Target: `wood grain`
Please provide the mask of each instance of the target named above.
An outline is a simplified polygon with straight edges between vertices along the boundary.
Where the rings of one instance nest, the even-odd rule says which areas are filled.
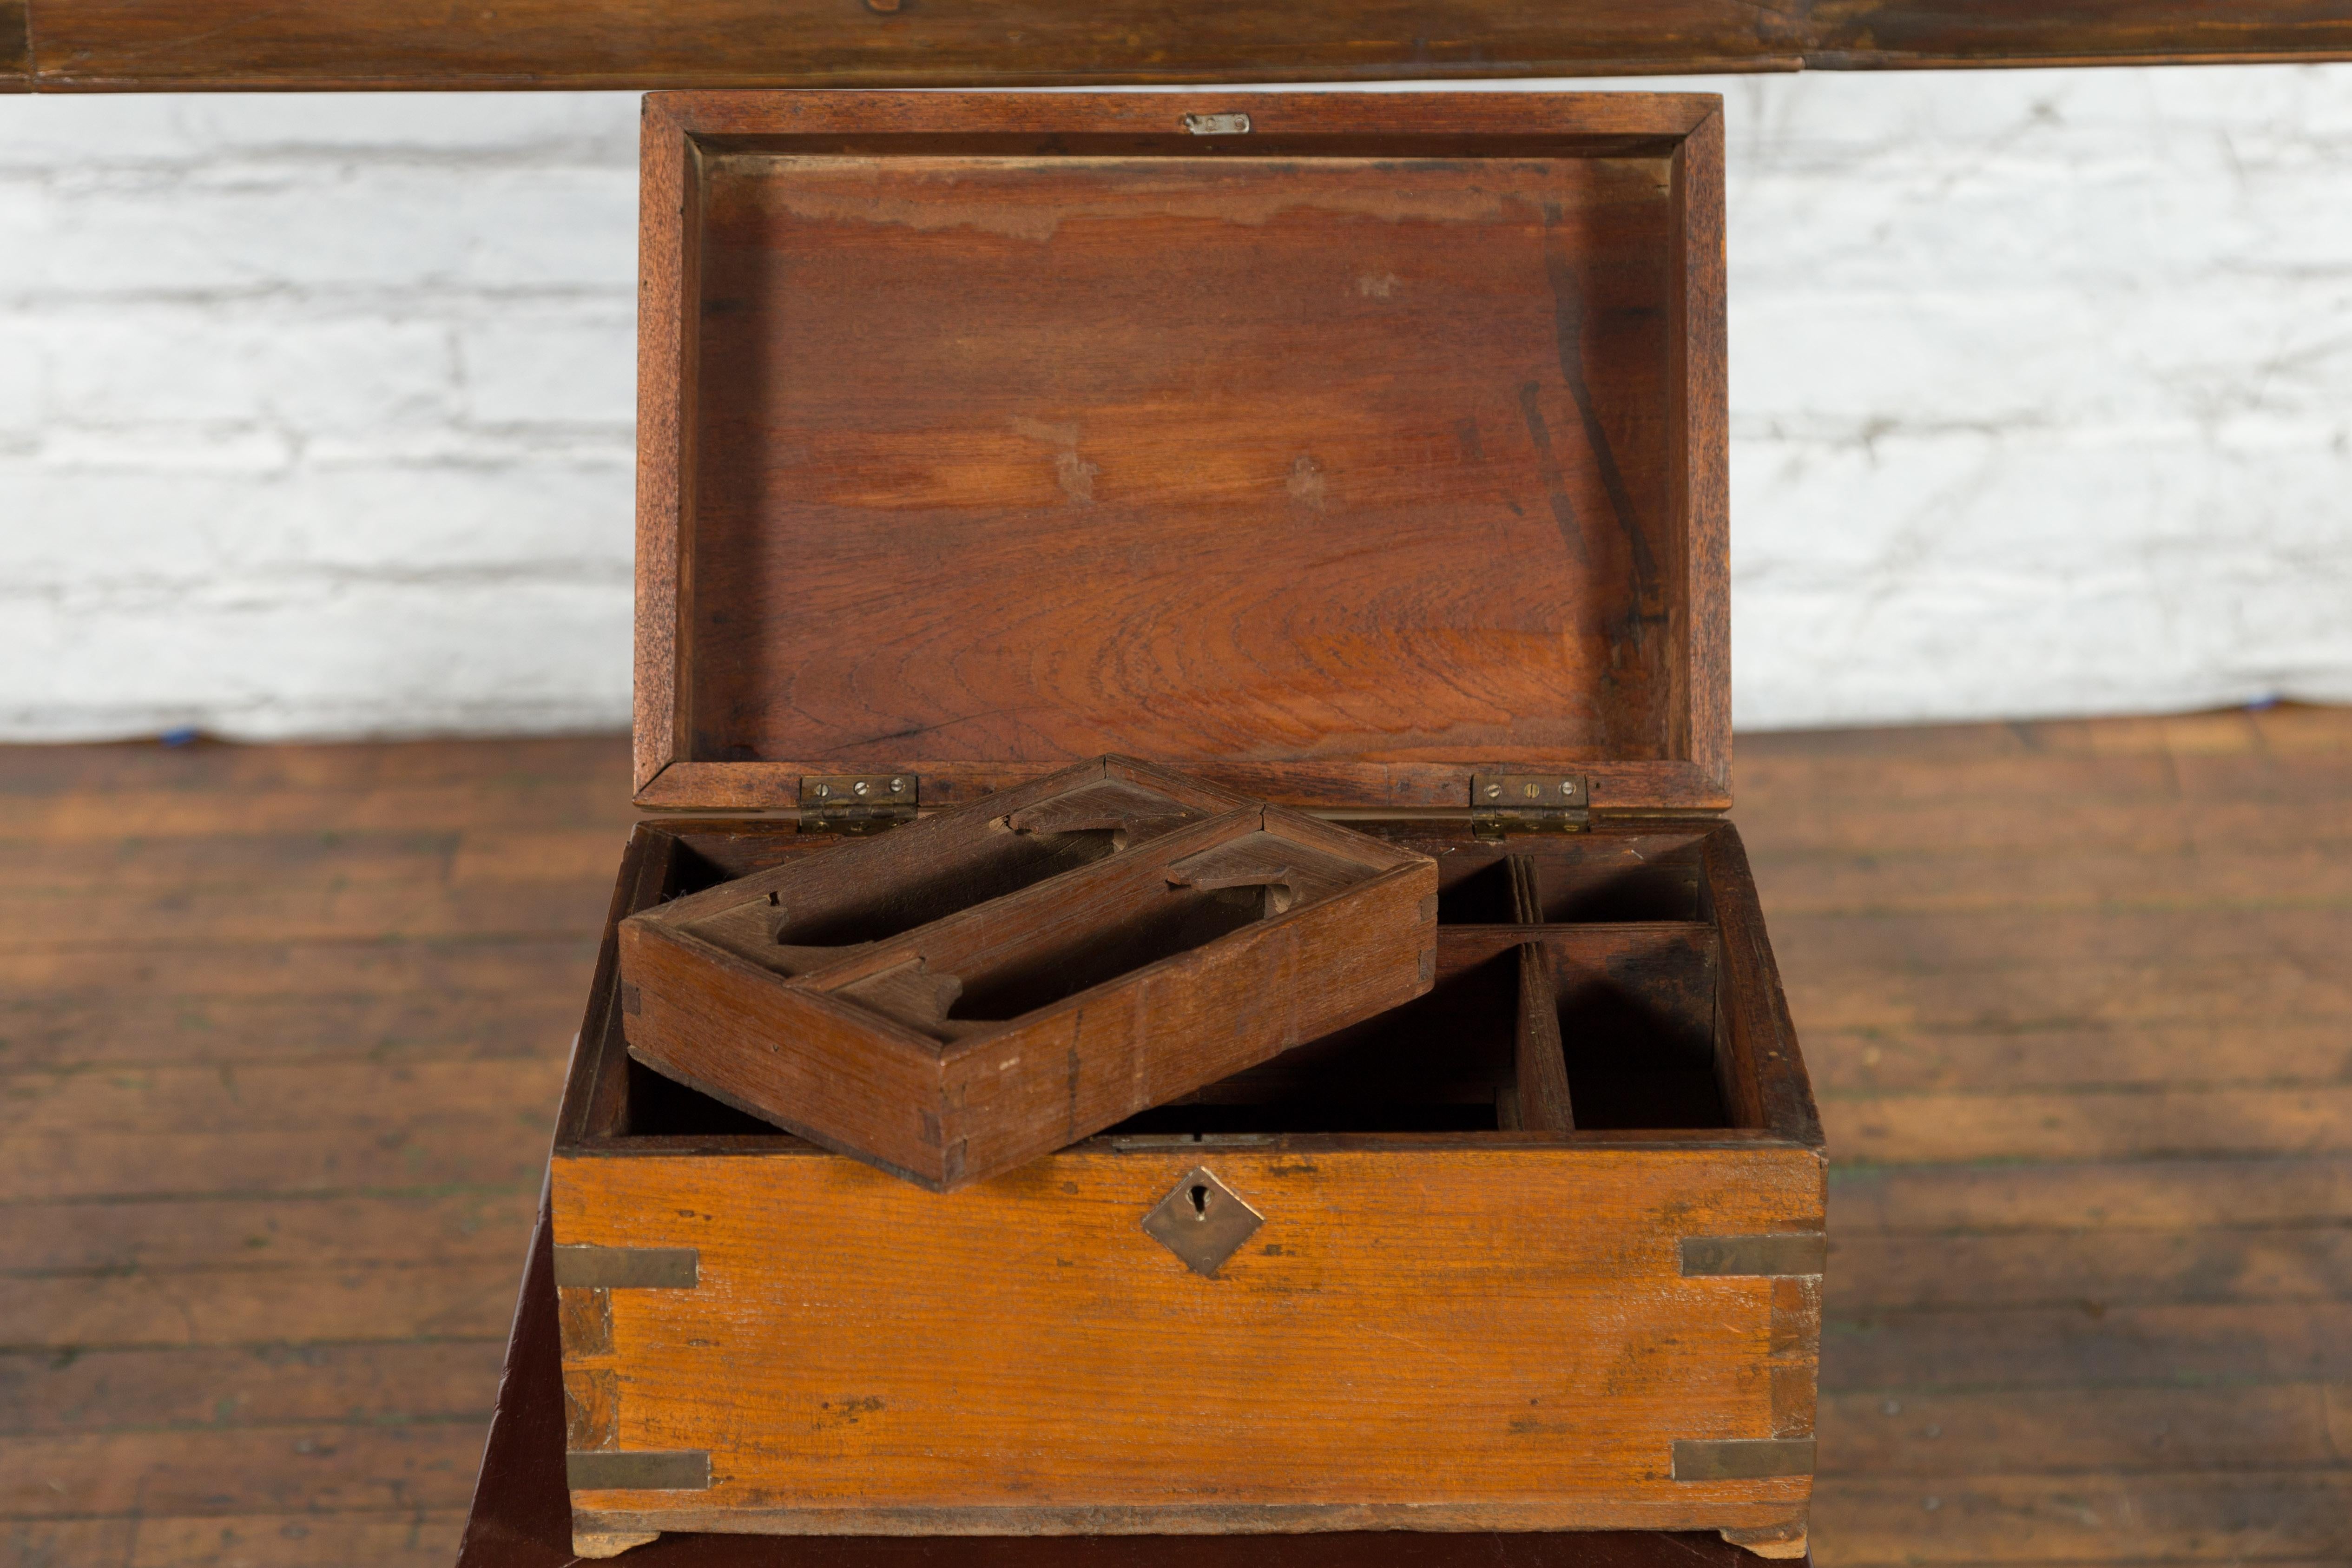
[[[336,1198],[293,1202],[269,1197],[194,1205],[177,1202],[117,1199],[101,1205],[47,1205],[16,1209],[10,1215],[9,1269],[134,1275],[143,1271],[215,1266],[224,1258],[270,1268],[290,1258],[308,1264],[374,1263],[425,1258],[470,1260],[478,1265],[506,1264],[527,1237],[530,1219],[530,1194],[495,1192]]]
[[[1566,9],[1517,0],[1439,0],[1438,4],[1217,9],[1178,16],[1135,0],[1081,8],[1059,0],[986,7],[697,0],[686,7],[625,0],[565,6],[540,0],[460,10],[408,0],[356,9],[322,0],[300,0],[257,14],[215,0],[31,0],[33,48],[18,43],[10,74],[46,89],[959,86],[1157,81],[1349,80],[1974,65],[2328,58],[2352,55],[2352,25],[2330,0],[2271,0],[2241,5],[2205,0],[2069,0],[2063,3],[1796,0],[1767,8],[1736,0],[1606,1]]]
[[[1937,1481],[1930,1491],[1915,1480],[1835,1482],[1829,1505],[1852,1520],[1858,1544],[1905,1547],[1903,1556],[1855,1556],[1852,1562],[1921,1563],[2063,1562],[2081,1564],[2168,1563],[2342,1563],[2352,1551],[2352,1478],[2334,1466],[2310,1470],[2244,1475],[2179,1473],[2091,1481],[2025,1475]],[[1973,1538],[1993,1548],[1983,1557],[1961,1558],[1951,1542]],[[1948,1510],[1953,1533],[1943,1534],[1939,1518]]]
[[[2342,1558],[2314,1528],[2352,1430],[2337,1249],[2352,1205],[2352,1155],[2260,1151],[2182,1157],[2119,1147],[2071,1159],[1964,1157],[1923,1164],[1890,1142],[1884,1163],[1835,1165],[1814,1545],[1824,1565],[1891,1564],[1932,1552],[1979,1563],[2179,1558],[2191,1538],[2294,1568]],[[2345,889],[2221,894],[2233,845],[2273,855],[2336,837],[2352,788],[2352,714],[2286,708],[2173,718],[1742,737],[1738,771],[1743,826],[1811,1067],[1831,1098],[1864,1102],[1915,1047],[1935,1053],[1887,1090],[2047,1095],[2074,1087],[2340,1084],[2351,1002],[2338,976],[2352,931]],[[68,1484],[125,1499],[149,1469],[167,1484],[139,1514],[9,1519],[8,1550],[60,1562],[446,1563],[457,1516],[434,1506],[337,1511],[364,1495],[329,1447],[346,1425],[469,1424],[477,1437],[444,1452],[449,1478],[469,1474],[497,1380],[498,1344],[482,1340],[318,1342],[310,1309],[341,1310],[310,1285],[287,1296],[271,1342],[12,1354],[0,1361],[0,1404],[15,1434],[184,1431],[186,1448],[125,1443],[84,1451]],[[232,1100],[213,1135],[60,1132],[44,1142],[79,1196],[0,1207],[14,1279],[151,1274],[167,1304],[179,1274],[474,1260],[487,1290],[511,1282],[538,1179],[548,1110],[537,1092],[444,1134],[430,1085],[385,1077],[368,1091],[412,1112],[408,1135],[383,1148],[344,1132],[244,1134]],[[0,948],[0,1057],[11,1068],[238,1066],[563,1054],[596,946],[593,926],[384,942],[354,920],[337,939],[152,945],[127,961],[117,943]],[[257,877],[328,899],[338,874],[393,861],[293,851],[291,831],[468,836],[568,821],[626,827],[627,748],[603,739],[350,747],[105,746],[0,750],[1,839],[153,867],[210,879],[250,847]],[[2066,858],[2139,852],[2170,866],[2185,896],[2154,910],[2124,905],[1916,911],[1900,851]],[[1853,880],[1813,914],[1774,909],[1780,856],[1889,850],[1885,881]],[[184,1484],[215,1434],[256,1429],[271,1440],[236,1438],[217,1500]],[[826,1562],[908,1563],[948,1546],[911,1541],[901,1556],[845,1557],[848,1542],[803,1543]],[[746,870],[745,837],[712,828],[692,858]],[[1244,1537],[1215,1563],[1324,1561]],[[1377,1532],[1334,1538],[1367,1562],[1419,1562]],[[1126,1548],[1073,1538],[1052,1562],[1108,1568]],[[1526,1536],[1486,1537],[1498,1562],[1555,1563]],[[299,1188],[317,1178],[384,1184],[383,1193]],[[365,877],[335,896],[362,904],[377,895]],[[2009,1135],[1995,1103],[1979,1128]]]
[[[219,1431],[247,1426],[395,1425],[407,1421],[467,1422],[485,1415],[495,1385],[498,1362],[496,1339],[396,1341],[366,1338],[333,1344],[309,1342],[300,1297],[285,1300],[283,1324],[303,1331],[301,1343],[274,1338],[244,1344],[128,1348],[78,1343],[70,1355],[53,1350],[9,1352],[0,1370],[10,1395],[5,1429],[15,1436],[171,1428]],[[503,1279],[485,1266],[478,1274],[486,1283]]]
[[[646,321],[642,460],[639,799],[667,805],[791,805],[807,774],[912,770],[929,805],[959,802],[1088,755],[1122,752],[1281,803],[1322,807],[1464,804],[1475,768],[1590,771],[1596,811],[1700,808],[1726,800],[1721,177],[1718,100],[1670,95],[657,95],[646,119]],[[1244,113],[1245,135],[1185,135],[1183,113]]]
[[[12,1531],[9,1542],[33,1562],[121,1563],[127,1568],[176,1568],[188,1563],[236,1563],[241,1568],[313,1568],[321,1562],[443,1567],[456,1553],[466,1516],[456,1509],[407,1507],[349,1513],[321,1513],[301,1510],[186,1518],[120,1516],[95,1520],[48,1521]]]
[[[461,1258],[448,1262],[378,1267],[333,1264],[181,1274],[145,1273],[134,1278],[0,1279],[0,1313],[12,1325],[11,1342],[23,1346],[76,1347],[97,1343],[124,1346],[267,1342],[289,1310],[299,1310],[320,1339],[457,1337],[495,1338],[503,1329],[513,1304],[504,1284],[487,1280],[478,1263]]]
[[[2352,1270],[2352,1233],[2324,1227],[2247,1224],[2158,1231],[2116,1229],[2069,1237],[2035,1232],[2003,1235],[1856,1235],[1841,1239],[1832,1254],[1852,1281],[1839,1293],[1842,1306],[1855,1310],[1898,1307],[2067,1306],[2092,1315],[2116,1305],[2184,1302],[2329,1300],[2340,1296]]]
[[[649,1568],[908,1568],[944,1563],[964,1568],[1751,1568],[1755,1560],[1712,1531],[1430,1532],[1361,1531],[1235,1536],[845,1536],[790,1538],[702,1532],[663,1533],[631,1551]],[[457,1568],[569,1568],[577,1563],[568,1487],[571,1460],[562,1450],[565,1420],[547,1222],[543,1215],[525,1279],[501,1390]]]
[[[1875,1479],[1973,1475],[2119,1476],[2208,1471],[2277,1470],[2324,1468],[2342,1458],[2332,1436],[2329,1391],[2313,1384],[1958,1392],[1910,1391],[1896,1398],[1864,1393],[1825,1399],[1822,1468],[1845,1476]]]
[[[1973,1095],[1943,1093],[1876,1098],[1864,1102],[1832,1100],[1822,1111],[1832,1140],[1857,1160],[1882,1158],[1895,1151],[1923,1162],[2015,1158],[2096,1159],[2131,1156],[2352,1152],[2352,1083],[2277,1088],[2196,1087],[2161,1093],[2137,1087],[2105,1092],[2084,1088],[2062,1094]]]
[[[1369,1521],[1406,1508],[1429,1522],[1527,1528],[1770,1525],[1801,1510],[1803,1479],[1676,1483],[1665,1473],[1672,1437],[1763,1436],[1770,1431],[1771,1280],[1683,1279],[1673,1231],[1731,1234],[1804,1227],[1819,1191],[1817,1157],[1803,1149],[1732,1151],[1470,1150],[1407,1157],[1334,1151],[1312,1156],[1181,1142],[1162,1152],[1076,1150],[942,1198],[823,1154],[749,1159],[559,1156],[553,1185],[559,1243],[697,1247],[703,1278],[696,1290],[614,1292],[622,1448],[701,1448],[715,1454],[709,1493],[575,1495],[614,1527],[689,1528],[707,1520],[801,1533],[996,1522],[1024,1531],[1231,1529],[1245,1521]],[[1137,1219],[1203,1158],[1267,1223],[1212,1281],[1191,1273],[1139,1228]],[[747,1402],[806,1437],[790,1447],[737,1441]],[[1498,1248],[1529,1209],[1576,1214],[1577,1223]],[[1433,1451],[1456,1455],[1479,1479],[1471,1499],[1424,1462]]]
[[[0,1436],[0,1516],[34,1520],[152,1511],[158,1516],[296,1512],[306,1504],[323,1512],[463,1508],[481,1442],[478,1418],[445,1423],[414,1422],[377,1427],[339,1422],[231,1429]]]
[[[1819,1513],[1824,1563],[2224,1560],[2233,1553],[2325,1559],[2345,1513],[2345,1217],[2352,1215],[2352,1168],[2338,1147],[2352,997],[2340,980],[2348,925],[2334,818],[2352,754],[2352,724],[2342,712],[2287,709],[2104,724],[1960,728],[1910,736],[1764,737],[1747,751],[1741,781],[1791,807],[1761,814],[1759,873],[1768,909],[1789,889],[1773,930],[1814,1061],[1827,1064],[1822,1114],[1833,1148],[1863,1163],[1833,1170]]]
[[[1989,1162],[1984,1163],[1852,1166],[1832,1171],[1832,1203],[1841,1226],[1853,1231],[2067,1230],[2080,1227],[2086,1215],[2104,1226],[2171,1231],[2214,1226],[2336,1224],[2352,1208],[2352,1157],[2332,1154],[2282,1157],[2265,1153],[2243,1157],[2155,1158],[2106,1162]]]

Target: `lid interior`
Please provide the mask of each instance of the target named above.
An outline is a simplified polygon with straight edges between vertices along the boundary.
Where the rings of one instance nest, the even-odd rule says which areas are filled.
[[[657,805],[786,805],[798,774],[916,771],[927,804],[964,797],[1108,751],[1185,769],[1275,800],[1320,806],[1465,804],[1471,770],[1591,772],[1594,805],[1720,805],[1720,664],[1708,647],[1722,542],[1694,521],[1692,397],[1720,397],[1719,367],[1693,366],[1685,210],[1696,200],[1680,142],[1476,142],[1396,134],[1203,152],[1201,138],[1158,138],[1084,153],[908,134],[857,144],[788,136],[698,143],[690,158],[679,514],[670,778],[644,780]]]

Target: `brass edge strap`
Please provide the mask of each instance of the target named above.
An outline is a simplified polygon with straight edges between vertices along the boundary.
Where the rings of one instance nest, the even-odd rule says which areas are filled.
[[[1817,1232],[1731,1237],[1685,1237],[1680,1242],[1681,1273],[1685,1276],[1819,1276],[1825,1270],[1826,1237]]]
[[[553,1249],[555,1283],[560,1287],[635,1289],[693,1289],[698,1284],[698,1253],[697,1248],[645,1248],[558,1245]]]
[[[1810,1474],[1814,1469],[1816,1445],[1813,1437],[1710,1440],[1676,1439],[1673,1445],[1673,1479],[1684,1482],[1760,1479]]]
[[[707,1451],[651,1451],[594,1450],[566,1453],[567,1486],[573,1490],[703,1490],[711,1486],[709,1457]]]

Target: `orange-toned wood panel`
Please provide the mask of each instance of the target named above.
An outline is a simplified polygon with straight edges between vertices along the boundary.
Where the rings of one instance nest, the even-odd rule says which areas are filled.
[[[1069,1528],[1080,1510],[1132,1510],[1124,1528],[1230,1529],[1324,1504],[1323,1521],[1388,1510],[1465,1525],[1774,1525],[1801,1511],[1805,1479],[1690,1481],[1671,1477],[1675,1440],[1768,1438],[1802,1417],[1777,1395],[1771,1368],[1792,1322],[1767,1278],[1684,1278],[1680,1237],[1801,1231],[1819,1222],[1822,1164],[1803,1149],[1336,1151],[1301,1154],[1184,1142],[1163,1152],[1076,1150],[946,1197],[924,1193],[847,1161],[814,1154],[752,1158],[559,1157],[553,1183],[559,1243],[697,1248],[696,1289],[613,1292],[620,1447],[712,1453],[709,1491],[580,1493],[591,1510],[685,1517],[699,1509],[828,1510],[832,1517],[773,1521],[776,1530],[897,1529],[950,1510],[1031,1529]],[[1266,1220],[1212,1279],[1196,1275],[1139,1228],[1143,1215],[1202,1163]]]

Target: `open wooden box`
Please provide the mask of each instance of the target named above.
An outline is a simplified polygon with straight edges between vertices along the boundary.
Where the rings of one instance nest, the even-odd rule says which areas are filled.
[[[565,1096],[552,1174],[575,1526],[583,1551],[609,1553],[661,1529],[890,1533],[1709,1528],[1773,1556],[1801,1552],[1809,1493],[1823,1194],[1821,1133],[1727,804],[1721,125],[1711,96],[1261,94],[683,94],[646,100],[637,728],[639,802],[665,813],[631,839],[614,921],[824,844],[803,780],[903,774],[930,808],[1117,752],[1370,832],[1440,866],[1435,986],[1425,996],[959,1193],[931,1194],[767,1127],[631,1062],[610,941]]]

